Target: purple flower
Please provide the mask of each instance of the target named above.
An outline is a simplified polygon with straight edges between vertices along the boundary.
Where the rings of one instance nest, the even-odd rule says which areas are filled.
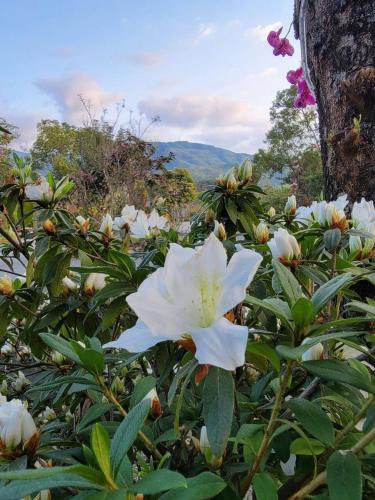
[[[280,35],[283,28],[281,28],[277,31],[272,31],[268,34],[267,39],[268,43],[274,48],[273,53],[276,56],[280,55],[284,57],[286,55],[292,56],[294,52],[294,49],[287,38],[280,38]]]
[[[296,86],[301,79],[303,75],[303,71],[302,67],[301,67],[296,70],[290,70],[287,74],[287,78],[288,82]]]
[[[298,93],[296,98],[294,102],[294,107],[299,108],[304,108],[309,105],[313,105],[317,103],[316,102],[315,98],[310,91],[307,84],[305,80],[300,80],[297,84],[298,89]]]

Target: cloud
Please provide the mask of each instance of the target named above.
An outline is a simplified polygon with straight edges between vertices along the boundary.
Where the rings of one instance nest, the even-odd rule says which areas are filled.
[[[266,41],[268,33],[273,30],[274,31],[276,31],[282,27],[282,23],[279,21],[276,22],[271,24],[265,25],[259,25],[255,27],[248,28],[244,33],[245,38],[256,38],[261,41]]]
[[[142,66],[154,66],[160,63],[162,59],[162,57],[160,53],[156,52],[139,52],[137,53],[124,55],[126,59],[127,59],[137,65]]]
[[[96,80],[88,75],[83,73],[76,73],[69,76],[60,78],[51,78],[41,79],[35,82],[37,88],[52,98],[60,113],[63,120],[74,124],[80,124],[87,115],[80,100],[81,95],[92,108],[94,112],[119,102],[123,96],[118,95],[104,90]]]
[[[160,116],[161,121],[152,126],[148,135],[151,140],[186,140],[212,144],[238,151],[253,152],[261,143],[268,125],[264,114],[251,109],[247,102],[229,98],[224,96],[211,96],[196,94],[186,94],[168,98],[151,96],[139,103],[139,111],[149,119],[155,116]]]
[[[2,104],[2,113],[1,117],[5,119],[9,123],[17,127],[18,127],[18,137],[12,141],[11,145],[15,150],[28,151],[35,140],[37,131],[36,127],[38,122],[47,117],[40,113],[27,111],[19,111],[12,108],[8,108]]]
[[[195,36],[194,43],[198,43],[202,40],[209,37],[214,34],[217,30],[217,26],[212,23],[201,23],[199,26],[198,30],[198,34]]]
[[[203,125],[207,126],[218,125],[225,126],[237,124],[247,124],[251,116],[251,112],[245,102],[240,101],[223,96],[216,96],[193,94],[185,94],[175,97],[165,97],[151,96],[139,102],[139,110],[150,118],[154,116],[160,116],[163,121],[169,125],[181,126],[183,127],[188,126]]]

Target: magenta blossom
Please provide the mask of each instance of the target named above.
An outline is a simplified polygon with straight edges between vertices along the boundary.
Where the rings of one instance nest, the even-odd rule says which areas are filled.
[[[268,34],[267,39],[268,43],[274,48],[273,53],[276,56],[280,55],[284,57],[286,55],[292,56],[294,52],[294,49],[287,38],[280,38],[280,35],[283,28],[281,28],[277,31],[272,31]]]
[[[288,82],[294,85],[297,85],[302,78],[303,75],[303,71],[302,67],[301,67],[296,70],[290,70],[287,74],[287,78]]]
[[[304,108],[309,105],[313,105],[317,103],[316,102],[315,98],[308,87],[308,86],[305,80],[301,80],[297,83],[298,89],[298,93],[296,98],[294,102],[294,107],[299,108]]]

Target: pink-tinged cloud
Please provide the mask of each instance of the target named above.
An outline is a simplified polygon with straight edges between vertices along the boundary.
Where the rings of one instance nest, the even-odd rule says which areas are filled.
[[[245,125],[254,120],[254,119],[247,103],[223,96],[217,96],[190,94],[186,94],[174,97],[165,97],[151,96],[139,102],[139,111],[144,114],[149,118],[159,115],[164,124],[181,127],[188,127],[200,125],[211,126],[216,126]]]
[[[261,41],[265,42],[270,31],[276,31],[280,28],[282,27],[282,23],[279,21],[266,25],[260,25],[253,27],[251,27],[245,30],[244,35],[245,38],[256,38]]]
[[[61,114],[62,120],[75,124],[81,124],[83,119],[88,118],[80,97],[81,96],[90,107],[93,113],[100,112],[105,108],[119,102],[124,97],[104,90],[96,80],[87,74],[81,73],[76,73],[69,76],[60,78],[51,78],[41,79],[35,82],[36,86],[53,100]]]

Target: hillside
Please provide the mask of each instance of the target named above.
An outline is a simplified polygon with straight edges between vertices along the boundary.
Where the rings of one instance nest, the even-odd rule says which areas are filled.
[[[202,181],[215,178],[226,171],[235,164],[241,162],[247,158],[252,158],[252,154],[240,153],[236,153],[229,150],[205,144],[197,143],[193,143],[186,141],[177,141],[175,142],[161,142],[155,143],[157,147],[156,155],[166,155],[170,152],[174,152],[175,159],[168,164],[168,168],[183,167],[189,169],[196,181]]]

